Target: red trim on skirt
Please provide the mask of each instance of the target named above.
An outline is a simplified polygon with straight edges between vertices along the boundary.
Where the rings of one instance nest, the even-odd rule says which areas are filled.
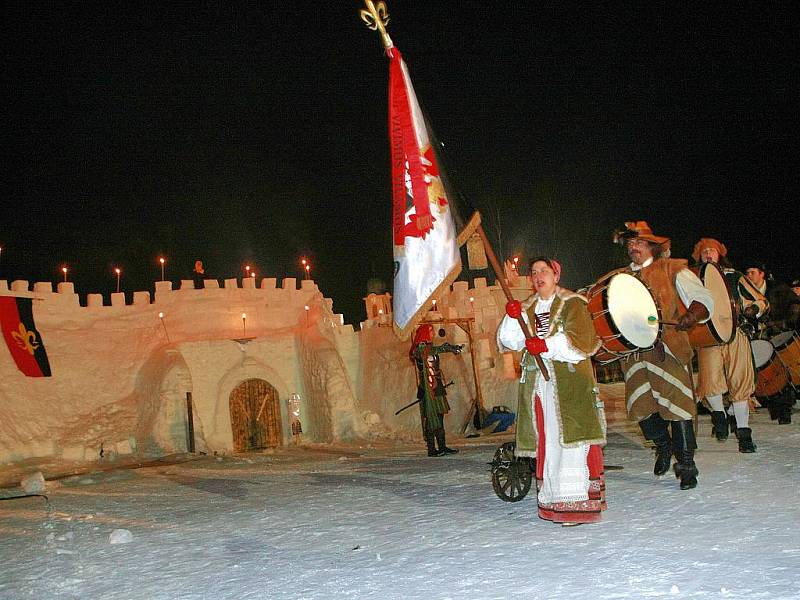
[[[601,520],[601,511],[606,509],[604,470],[602,448],[597,445],[590,445],[587,457],[587,464],[589,472],[589,482],[588,499],[579,501],[545,504],[538,501],[538,516],[543,519],[559,523],[593,523]],[[535,411],[538,435],[536,470],[537,490],[541,488],[543,481],[543,472],[545,457],[545,434],[543,412],[538,394],[535,398]]]

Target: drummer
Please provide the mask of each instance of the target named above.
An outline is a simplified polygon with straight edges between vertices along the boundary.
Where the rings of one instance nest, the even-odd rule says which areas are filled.
[[[765,304],[763,308],[758,302],[759,310],[755,317],[748,317],[755,332],[750,337],[763,337],[767,327],[766,323],[771,307],[768,298],[766,266],[760,261],[751,259],[745,262],[745,271],[747,287],[742,287],[742,293],[746,298],[753,295],[751,290],[754,290],[766,299]]]
[[[800,278],[796,278],[791,282],[790,287],[795,296],[792,300],[789,307],[789,324],[795,332],[800,333]]]
[[[638,421],[645,438],[652,441],[656,448],[655,475],[662,476],[669,470],[673,452],[677,461],[674,468],[682,490],[696,488],[698,471],[694,461],[694,453],[697,446],[692,420],[696,415],[696,403],[689,368],[693,352],[686,332],[699,323],[707,321],[713,313],[713,299],[697,276],[687,268],[686,260],[670,259],[670,238],[655,235],[646,221],[626,222],[623,230],[617,231],[614,238],[616,242],[625,244],[631,261],[626,270],[646,283],[653,294],[665,321],[663,339],[658,341],[653,349],[628,355],[620,360],[625,377],[626,403],[629,418]],[[688,307],[682,315],[680,305]],[[671,422],[671,436],[668,426]]]
[[[718,441],[723,442],[727,440],[729,432],[728,421],[723,403],[723,394],[728,393],[731,411],[735,419],[735,433],[738,439],[739,452],[752,453],[756,451],[749,422],[750,399],[755,390],[755,377],[750,340],[741,327],[736,327],[733,340],[727,344],[698,348],[699,373],[696,390],[698,395],[705,398],[712,410],[712,430]],[[739,313],[752,320],[766,311],[768,305],[766,299],[742,273],[732,268],[727,258],[727,247],[714,238],[701,238],[694,246],[692,257],[696,263],[711,263],[720,267],[726,279]]]

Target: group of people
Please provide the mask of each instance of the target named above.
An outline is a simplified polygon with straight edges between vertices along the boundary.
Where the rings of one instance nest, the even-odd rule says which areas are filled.
[[[722,443],[734,432],[740,453],[756,452],[748,417],[754,402],[756,372],[749,341],[769,329],[769,294],[764,265],[749,263],[745,272],[735,271],[727,261],[727,248],[715,238],[701,238],[691,254],[698,267],[713,262],[725,277],[739,319],[729,340],[717,345],[695,348],[689,338],[693,329],[713,318],[715,299],[686,260],[670,258],[670,238],[654,234],[645,221],[627,222],[614,239],[625,246],[631,264],[610,274],[624,273],[645,283],[658,309],[662,333],[651,347],[635,349],[618,357],[624,375],[627,413],[655,448],[654,475],[661,476],[673,469],[681,490],[696,488],[699,471],[694,459],[697,446],[695,426],[698,401],[702,399],[711,412],[713,435]],[[606,438],[606,423],[591,360],[602,344],[587,305],[587,297],[559,286],[562,266],[552,258],[542,257],[531,260],[529,276],[534,292],[525,302],[510,300],[496,336],[502,350],[522,351],[515,456],[534,458],[539,517],[564,525],[597,522],[606,506],[602,449]],[[793,394],[782,394],[778,397],[757,399],[769,405],[770,413],[780,423],[790,423]],[[699,371],[697,386],[692,377],[692,360],[696,349]],[[534,328],[532,336],[524,333],[519,320]],[[792,285],[800,308],[800,280]],[[427,436],[429,454],[441,453]],[[791,310],[780,326],[791,326]],[[422,377],[422,361],[416,359]]]

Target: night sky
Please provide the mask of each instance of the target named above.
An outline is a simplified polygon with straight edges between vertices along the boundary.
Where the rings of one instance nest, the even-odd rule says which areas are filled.
[[[188,279],[195,259],[203,259],[212,277],[235,277],[250,263],[260,276],[301,277],[299,257],[310,257],[313,277],[348,322],[360,322],[369,279],[378,278],[391,285],[390,184],[387,120],[388,63],[377,35],[359,21],[359,1],[323,3],[197,3],[157,7],[115,2],[55,8],[49,3],[14,3],[2,17],[4,178],[0,208],[0,278],[58,282],[65,262],[78,291],[110,293],[115,288],[114,267],[120,266],[125,291],[150,289],[161,273],[156,258],[165,255],[169,280]],[[563,261],[566,285],[579,288],[626,261],[610,236],[626,220],[647,219],[657,234],[673,237],[673,256],[687,257],[699,236],[714,236],[728,245],[734,264],[758,257],[782,280],[800,275],[798,248],[798,19],[790,4],[711,7],[601,7],[574,9],[524,2],[389,2],[389,33],[407,61],[417,93],[443,146],[449,178],[466,201],[481,209],[498,254],[554,255]]]

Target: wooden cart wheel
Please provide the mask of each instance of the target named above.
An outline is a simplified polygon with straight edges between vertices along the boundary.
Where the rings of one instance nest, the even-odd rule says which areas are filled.
[[[515,442],[507,442],[497,449],[491,463],[491,471],[492,485],[495,492],[500,499],[507,502],[518,502],[525,498],[531,488],[535,461],[529,458],[519,458],[514,455]]]

